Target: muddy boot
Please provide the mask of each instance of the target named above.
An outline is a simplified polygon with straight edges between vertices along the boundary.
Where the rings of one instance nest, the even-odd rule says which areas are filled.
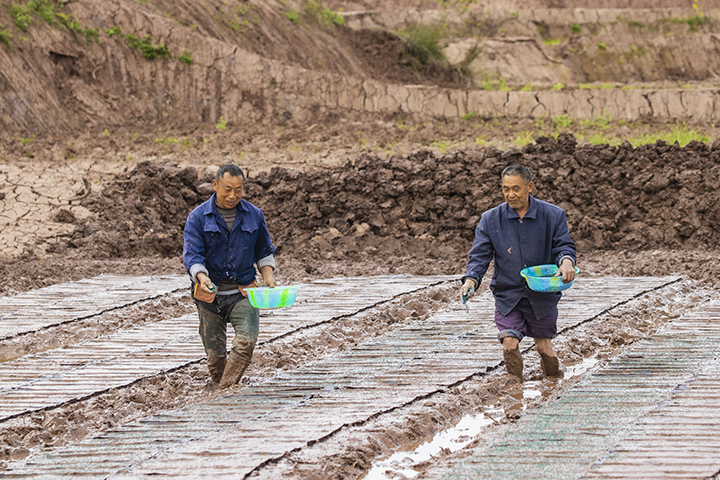
[[[207,360],[208,370],[212,381],[219,384],[222,378],[226,363],[226,356],[220,357],[216,355],[210,350],[207,354]]]
[[[557,377],[559,372],[559,362],[558,357],[544,354],[540,354],[541,358],[541,365],[543,372],[546,377]]]
[[[230,351],[223,375],[219,385],[220,388],[227,388],[239,382],[251,360],[254,345],[251,344],[240,351],[238,351],[234,348]]]
[[[506,369],[508,373],[517,377],[522,381],[523,367],[523,360],[518,347],[512,349],[505,349],[503,350]]]

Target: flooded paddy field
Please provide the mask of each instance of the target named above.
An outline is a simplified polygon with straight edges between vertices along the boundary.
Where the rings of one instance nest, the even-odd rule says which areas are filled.
[[[277,167],[248,177],[247,197],[264,209],[276,244],[279,283],[301,285],[296,304],[285,309],[261,311],[259,342],[242,383],[223,391],[209,378],[189,282],[179,259],[184,214],[208,196],[209,167],[164,165],[146,162],[108,178],[101,189],[61,207],[29,194],[22,198],[48,211],[87,212],[72,219],[70,234],[35,237],[35,251],[4,264],[4,272],[23,271],[0,280],[0,427],[3,478],[143,478],[147,476],[245,478],[560,478],[636,476],[710,478],[719,471],[714,414],[720,345],[716,333],[719,269],[713,244],[720,219],[715,214],[716,147],[697,144],[682,148],[660,144],[643,148],[582,146],[568,135],[504,153],[492,148],[443,155],[427,151],[389,159],[364,156],[344,165],[299,171]],[[559,333],[554,342],[564,376],[544,379],[532,340],[520,343],[526,366],[524,384],[505,374],[487,278],[466,311],[457,294],[477,215],[500,200],[495,179],[505,162],[531,164],[538,173],[538,194],[565,207],[579,251],[580,275],[560,303]],[[14,182],[36,166],[7,166],[6,182]]]

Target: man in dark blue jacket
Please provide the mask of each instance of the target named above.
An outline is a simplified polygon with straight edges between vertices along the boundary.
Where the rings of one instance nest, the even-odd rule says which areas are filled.
[[[262,211],[242,198],[245,175],[237,165],[229,164],[220,167],[213,181],[214,196],[190,212],[185,226],[183,262],[193,282],[193,297],[198,308],[200,323],[199,331],[207,356],[208,367],[211,377],[222,389],[238,382],[250,362],[259,331],[259,310],[251,305],[244,289],[256,286],[256,264],[266,286],[275,287],[274,272],[275,267],[274,248]],[[229,321],[235,332],[231,350],[227,355],[226,334],[226,325]]]
[[[484,213],[475,231],[475,239],[469,255],[466,273],[462,278],[461,297],[467,300],[476,290],[494,258],[494,271],[490,286],[495,299],[495,323],[500,331],[498,337],[503,346],[504,359],[508,373],[522,378],[523,363],[518,345],[525,335],[534,338],[543,371],[546,376],[558,376],[559,363],[551,342],[557,331],[558,304],[562,292],[541,293],[529,289],[520,274],[521,270],[527,267],[553,263],[559,266],[558,275],[562,275],[564,284],[575,279],[576,247],[570,237],[565,213],[561,208],[534,198],[531,194],[534,187],[529,170],[523,166],[513,165],[506,168],[501,174],[502,190],[506,202]]]

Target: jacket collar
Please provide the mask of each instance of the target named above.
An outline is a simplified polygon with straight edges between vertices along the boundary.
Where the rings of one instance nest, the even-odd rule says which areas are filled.
[[[203,204],[203,208],[202,213],[205,215],[212,215],[215,213],[219,213],[217,209],[216,200],[216,193],[213,193],[210,199]],[[246,204],[246,200],[242,199],[238,204],[238,209],[247,212],[249,210]]]
[[[528,211],[526,213],[523,218],[526,219],[535,219],[537,212],[537,202],[531,194],[528,199],[529,203]],[[520,218],[516,210],[509,206],[509,205],[506,201],[505,206],[507,213],[508,218]]]

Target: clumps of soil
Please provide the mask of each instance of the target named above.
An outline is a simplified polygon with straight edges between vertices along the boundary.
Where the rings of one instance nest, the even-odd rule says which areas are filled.
[[[545,137],[523,148],[503,152],[493,148],[440,154],[425,150],[388,158],[366,155],[341,167],[297,171],[277,167],[246,181],[246,198],[263,209],[279,254],[304,260],[308,274],[319,270],[318,262],[333,258],[362,262],[371,258],[424,260],[425,273],[461,271],[482,212],[503,202],[499,186],[499,174],[508,164],[526,164],[535,175],[535,196],[564,208],[579,252],[602,250],[692,249],[715,248],[720,238],[720,195],[715,187],[720,179],[720,141],[710,147],[695,141],[684,147],[659,142],[642,147],[598,145],[578,146],[573,136],[562,133],[557,140]],[[188,212],[210,195],[198,193],[198,186],[208,178],[199,178],[196,169],[140,163],[133,171],[111,183],[107,189],[82,201],[96,216],[76,222],[77,227],[69,241],[56,245],[56,251],[79,250],[91,258],[131,258],[147,255],[174,256],[182,252],[182,233]]]

